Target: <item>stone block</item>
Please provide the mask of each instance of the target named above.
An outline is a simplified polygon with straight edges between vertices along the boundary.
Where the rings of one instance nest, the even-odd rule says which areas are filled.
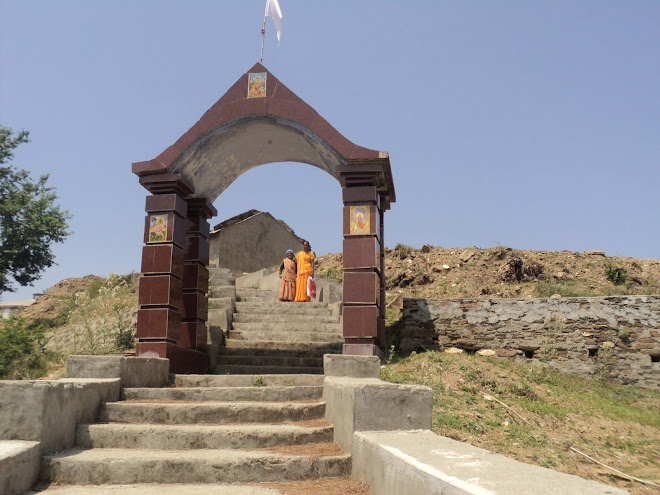
[[[362,356],[331,354],[326,354],[323,358],[324,372],[325,376],[351,377],[356,378],[380,378],[380,359],[376,356]]]
[[[127,388],[142,387],[163,387],[169,385],[169,375],[168,371],[169,363],[167,359],[147,357],[101,356],[87,356],[73,355],[68,357],[67,366],[67,378],[102,378],[106,379],[119,378],[122,386]]]
[[[433,391],[430,387],[415,385],[403,385],[388,383],[375,378],[354,378],[326,376],[324,381],[323,396],[326,406],[326,419],[334,425],[334,440],[338,442],[345,451],[350,451],[355,431],[430,429],[432,420]]]
[[[75,439],[75,426],[79,423],[91,423],[96,421],[98,408],[100,402],[112,402],[120,399],[120,379],[66,379],[53,381],[0,381],[0,438],[11,440],[24,440],[41,442],[41,453],[45,454],[63,450],[72,446]]]
[[[7,495],[20,495],[26,492],[36,482],[38,477],[41,457],[39,442],[32,441],[10,440],[0,440],[0,494]]]

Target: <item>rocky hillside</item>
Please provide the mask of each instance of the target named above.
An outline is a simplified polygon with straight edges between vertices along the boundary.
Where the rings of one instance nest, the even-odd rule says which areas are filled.
[[[611,257],[600,251],[594,251],[582,253],[567,251],[540,251],[518,250],[507,247],[496,247],[487,249],[471,248],[444,248],[425,245],[420,250],[399,244],[393,249],[387,251],[385,259],[388,302],[397,297],[442,298],[506,298],[591,296],[633,294],[660,294],[660,259],[637,259],[625,257]],[[329,254],[318,258],[319,272],[328,276],[340,278],[342,270],[342,254]]]
[[[385,257],[388,300],[405,297],[434,298],[501,298],[550,297],[557,294],[563,297],[633,294],[660,294],[660,259],[637,259],[625,257],[610,257],[599,251],[581,253],[566,251],[538,251],[518,250],[507,247],[496,247],[487,249],[434,247],[426,245],[418,250],[399,244],[393,249],[388,249]],[[70,305],[73,295],[79,291],[86,291],[102,279],[92,275],[81,278],[65,279],[49,289],[34,305],[25,309],[21,315],[31,321],[39,318],[53,320]],[[318,257],[318,273],[340,280],[343,272],[341,252]]]

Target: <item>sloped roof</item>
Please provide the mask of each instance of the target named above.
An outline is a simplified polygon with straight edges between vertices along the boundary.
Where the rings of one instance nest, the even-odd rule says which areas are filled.
[[[213,202],[238,176],[254,167],[268,163],[288,161],[307,163],[322,169],[339,179],[337,167],[354,164],[373,163],[383,167],[378,188],[386,193],[385,203],[394,202],[395,196],[388,153],[358,146],[343,136],[311,107],[290,90],[262,65],[257,63],[247,72],[184,134],[173,144],[152,160],[133,163],[133,172],[140,176],[166,172],[178,174],[195,188],[195,197],[204,197]],[[266,73],[265,97],[249,97],[248,90],[249,74]]]

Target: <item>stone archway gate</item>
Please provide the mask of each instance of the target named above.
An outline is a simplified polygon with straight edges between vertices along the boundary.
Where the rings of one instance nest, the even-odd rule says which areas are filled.
[[[338,180],[342,186],[343,214],[343,265],[344,269],[343,316],[344,354],[375,355],[385,346],[384,213],[396,199],[388,153],[360,147],[347,139],[260,64],[256,64],[235,83],[186,133],[154,159],[132,164],[132,170],[147,190],[145,227],[139,290],[136,356],[157,356],[170,359],[170,371],[178,373],[207,373],[209,362],[206,352],[208,303],[209,219],[218,213],[211,203],[241,174],[257,166],[269,163],[290,161],[306,163],[326,171]]]

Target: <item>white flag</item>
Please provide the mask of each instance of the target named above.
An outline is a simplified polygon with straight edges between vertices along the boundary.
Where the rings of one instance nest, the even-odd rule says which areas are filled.
[[[277,33],[278,45],[281,37],[281,25],[282,13],[279,5],[278,0],[267,0],[265,10],[265,17],[271,17],[275,26]]]

